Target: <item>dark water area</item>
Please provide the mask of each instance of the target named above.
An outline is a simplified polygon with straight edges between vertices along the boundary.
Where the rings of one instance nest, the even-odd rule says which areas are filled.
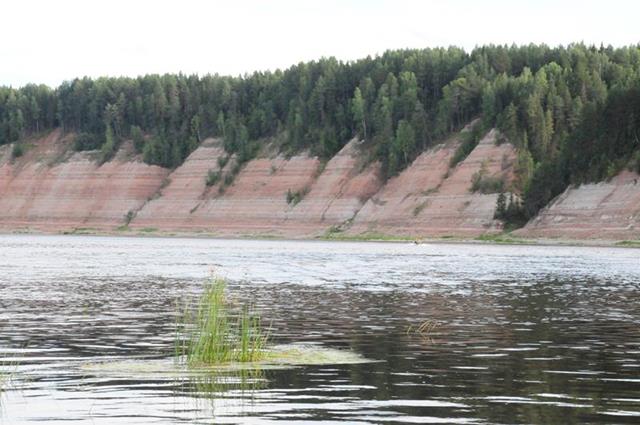
[[[435,423],[524,424],[640,423],[640,249],[469,245],[225,240],[12,235],[0,237],[0,372],[0,424],[30,424],[46,422],[83,424],[272,423]],[[186,377],[129,371],[105,374],[84,366],[101,362],[168,360],[174,352],[176,314],[183,300],[198,294],[211,270],[229,279],[229,297],[254,304],[271,327],[272,341],[279,344],[298,343],[352,351],[377,362],[358,364],[330,364],[261,371],[248,388],[243,377],[226,376],[211,390]],[[418,325],[429,323],[426,333],[416,332]]]

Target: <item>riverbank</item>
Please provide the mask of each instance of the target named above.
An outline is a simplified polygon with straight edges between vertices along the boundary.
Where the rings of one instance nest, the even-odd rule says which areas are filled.
[[[317,241],[356,242],[373,242],[427,244],[462,244],[497,245],[559,246],[640,248],[640,240],[573,239],[563,238],[526,238],[513,235],[509,233],[487,234],[472,238],[468,238],[451,235],[446,235],[439,237],[428,237],[393,235],[378,233],[365,233],[356,235],[339,233],[328,233],[314,237],[283,235],[267,233],[240,233],[232,235],[213,232],[201,231],[188,232],[164,230],[153,228],[136,229],[120,228],[112,230],[89,228],[79,228],[62,231],[45,231],[41,229],[24,228],[11,230],[0,228],[0,235],[15,235],[19,234],[34,235],[57,235],[155,238],[183,238],[206,239],[239,240],[294,240]]]
[[[385,240],[472,241],[488,243],[612,246],[640,246],[640,187],[637,174],[625,171],[609,181],[569,188],[521,229],[503,235],[503,223],[494,218],[498,194],[473,191],[474,176],[482,172],[509,182],[513,180],[514,150],[509,143],[497,143],[498,131],[490,130],[467,157],[452,168],[451,161],[460,142],[460,134],[425,151],[398,175],[385,179],[380,175],[378,162],[368,162],[359,142],[354,139],[326,163],[306,152],[290,157],[267,152],[240,167],[234,179],[225,185],[213,184],[206,176],[229,157],[219,139],[207,139],[176,169],[168,169],[143,163],[129,142],[123,144],[113,160],[101,164],[95,161],[95,152],[74,152],[70,146],[72,136],[56,130],[32,142],[32,148],[21,157],[12,159],[8,148],[0,149],[0,228],[10,233],[40,233],[165,235],[273,239]]]

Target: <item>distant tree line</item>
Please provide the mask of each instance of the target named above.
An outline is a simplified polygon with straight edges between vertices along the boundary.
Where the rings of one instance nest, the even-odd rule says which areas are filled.
[[[354,136],[364,139],[373,159],[381,161],[385,174],[393,175],[408,165],[418,154],[479,116],[484,129],[496,126],[518,149],[515,190],[522,196],[521,213],[529,218],[570,184],[609,178],[625,167],[640,169],[640,47],[596,47],[579,44],[553,48],[543,45],[479,47],[469,54],[458,48],[389,51],[380,56],[346,63],[330,58],[295,65],[283,71],[259,72],[239,77],[181,75],[148,75],[136,78],[74,79],[54,89],[30,84],[19,89],[0,87],[0,144],[16,142],[29,135],[56,127],[76,134],[76,150],[99,149],[103,162],[112,157],[122,140],[130,138],[147,163],[170,167],[176,167],[209,135],[223,138],[226,151],[236,154],[240,164],[254,156],[261,143],[274,138],[280,141],[282,150],[291,153],[306,149],[326,159],[332,156]]]

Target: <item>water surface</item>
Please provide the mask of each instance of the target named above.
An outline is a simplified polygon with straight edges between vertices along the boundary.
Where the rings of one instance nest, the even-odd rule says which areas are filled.
[[[640,419],[640,251],[634,249],[429,244],[265,241],[12,235],[0,237],[0,369],[11,372],[11,379],[0,396],[0,423],[31,424],[46,421],[81,424],[278,423],[638,423]],[[230,279],[230,297],[254,304],[271,325],[274,344],[299,343],[352,351],[378,363],[309,366],[283,370],[264,370],[254,375],[213,377],[215,386],[171,374],[101,373],[85,366],[101,362],[169,360],[173,352],[176,305],[198,293],[212,269]],[[435,326],[425,335],[413,331],[426,320]]]

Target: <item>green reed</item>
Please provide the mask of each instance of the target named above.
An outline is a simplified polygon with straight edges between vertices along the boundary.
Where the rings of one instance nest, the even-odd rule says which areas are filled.
[[[203,365],[213,365],[234,362],[255,362],[263,359],[266,354],[265,348],[268,341],[268,332],[264,331],[260,319],[249,306],[243,306],[238,312],[231,309],[225,295],[226,281],[219,277],[214,277],[208,281],[200,298],[197,302],[195,308],[187,307],[177,328],[176,343],[176,355],[185,357],[188,365],[192,366]]]
[[[9,388],[12,384],[12,381],[15,373],[16,365],[12,363],[9,363],[0,358],[0,423],[2,423],[3,404],[5,393]]]

